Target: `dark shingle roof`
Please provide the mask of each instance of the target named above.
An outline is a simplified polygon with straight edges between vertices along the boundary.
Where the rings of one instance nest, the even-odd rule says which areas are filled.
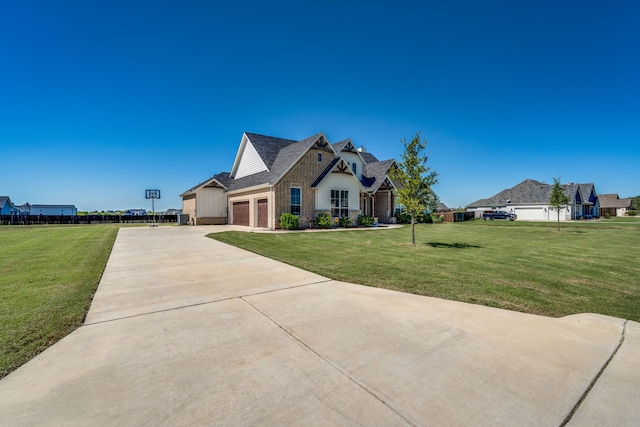
[[[233,181],[231,177],[229,172],[223,172],[214,176],[214,178],[224,186],[228,188]]]
[[[367,164],[377,162],[379,161],[374,155],[368,152],[360,152],[360,154],[363,159]]]
[[[507,203],[518,204],[529,204],[548,203],[551,186],[531,179],[526,179],[512,188],[504,190],[489,198],[478,200],[468,205],[468,207],[493,207],[503,205]]]
[[[281,148],[271,163],[270,170],[257,173],[234,180],[229,189],[231,191],[242,189],[263,184],[268,184],[272,185],[276,183],[295,163],[318,139],[323,134],[319,133],[298,142],[294,142],[286,145]]]
[[[586,184],[577,184],[580,188],[582,195],[584,199],[583,202],[588,202],[591,204],[595,204],[597,197],[595,193],[595,187],[593,183],[588,183]]]
[[[268,169],[271,169],[273,163],[281,150],[285,147],[296,142],[297,141],[292,140],[245,132],[246,135],[264,162]]]
[[[228,189],[233,180],[230,176],[230,173],[226,172],[222,172],[215,175],[211,177],[206,180],[199,183],[193,187],[180,194],[180,197],[184,196],[192,192],[203,185],[215,179],[217,181],[221,184],[227,189]]]
[[[524,205],[529,204],[548,204],[553,185],[544,183],[531,179],[527,179],[511,188],[504,190],[489,198],[478,200],[468,205],[467,208],[484,207],[490,207],[503,206],[507,203]],[[589,200],[589,196],[594,189],[594,184],[590,183],[586,184],[572,184],[562,185],[569,199],[569,203],[573,203],[577,189],[579,189],[583,199],[582,204],[590,204]]]
[[[335,151],[339,153],[349,141],[349,139],[347,139],[331,144]]]
[[[265,184],[270,185],[276,184],[286,173],[321,137],[325,138],[323,134],[319,133],[299,141],[292,140],[245,132],[245,134],[269,170],[259,172],[236,179],[231,178],[230,173],[225,172],[214,176],[184,192],[181,196],[186,195],[215,178],[229,191],[234,191]],[[362,181],[363,186],[369,191],[375,192],[385,180],[390,166],[394,163],[393,159],[379,162],[375,156],[367,152],[358,152],[365,162]],[[330,145],[336,152],[340,152],[350,140],[346,139]],[[318,183],[331,169],[339,159],[335,159],[317,180]]]
[[[384,181],[389,169],[396,160],[390,159],[388,160],[380,161],[366,164],[363,169],[362,175],[363,173],[362,183],[368,191],[375,192]]]

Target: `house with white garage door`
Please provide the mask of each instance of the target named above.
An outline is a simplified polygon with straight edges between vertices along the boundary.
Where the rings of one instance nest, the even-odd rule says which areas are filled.
[[[476,212],[476,217],[482,217],[482,212],[489,210],[503,210],[515,214],[518,220],[545,221],[557,221],[558,213],[549,203],[553,185],[531,179],[526,179],[515,186],[504,190],[488,198],[478,200],[468,205],[467,210]],[[560,221],[599,217],[599,200],[593,183],[583,184],[570,183],[562,185],[570,203],[560,211]]]
[[[301,140],[293,140],[244,132],[230,172],[219,173],[181,194],[183,214],[189,214],[195,224],[231,224],[273,229],[278,228],[281,213],[290,213],[298,216],[301,228],[311,226],[319,213],[328,213],[334,218],[349,217],[354,221],[359,214],[373,215],[382,223],[392,221],[395,210],[395,185],[389,177],[390,170],[398,165],[392,160],[381,161],[361,147],[357,148],[350,139],[331,144],[322,132]]]

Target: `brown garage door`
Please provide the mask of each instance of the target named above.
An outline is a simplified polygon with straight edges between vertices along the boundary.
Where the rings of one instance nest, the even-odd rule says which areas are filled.
[[[258,221],[258,227],[264,228],[268,228],[268,199],[260,199],[257,201]]]
[[[249,226],[249,202],[247,201],[245,202],[237,202],[233,203],[233,224],[238,225]]]

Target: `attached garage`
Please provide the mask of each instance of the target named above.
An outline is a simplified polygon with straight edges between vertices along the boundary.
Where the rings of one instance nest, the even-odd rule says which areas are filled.
[[[250,216],[249,201],[245,201],[241,202],[233,202],[233,224],[235,225],[250,226]]]
[[[226,191],[230,182],[230,178],[228,173],[220,173],[181,194],[182,200],[182,208],[183,214],[189,215],[189,223],[196,225],[211,225],[226,224],[228,215]]]
[[[525,208],[517,207],[514,212],[517,216],[517,220],[538,220],[536,221],[546,220],[545,216],[544,207],[533,207]]]
[[[257,226],[260,228],[268,228],[268,199],[259,199],[257,202],[257,215],[258,213]]]

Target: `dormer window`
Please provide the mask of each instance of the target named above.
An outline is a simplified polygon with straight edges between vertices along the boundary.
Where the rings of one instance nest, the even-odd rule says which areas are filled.
[[[317,160],[318,162],[322,162],[322,154],[323,153],[319,152],[317,154]]]

